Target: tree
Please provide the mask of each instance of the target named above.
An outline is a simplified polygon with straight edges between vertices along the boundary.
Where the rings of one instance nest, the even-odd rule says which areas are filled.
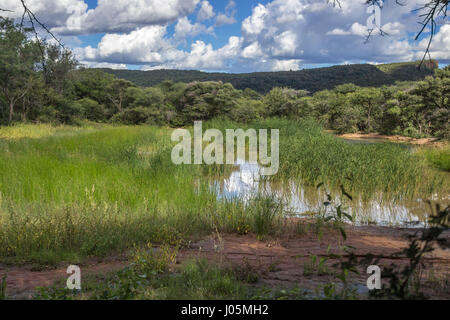
[[[231,84],[227,83],[209,81],[207,82],[193,82],[186,85],[182,94],[176,102],[177,119],[175,121],[177,125],[191,123],[196,120],[208,120],[223,115],[228,115],[232,110],[238,106],[238,99],[242,97],[242,92],[235,89]]]
[[[359,128],[369,133],[373,132],[374,126],[374,119],[380,116],[382,109],[383,97],[380,90],[376,88],[361,88],[361,89],[351,94],[351,99],[352,103],[353,103],[361,108],[361,114],[364,116]]]
[[[89,98],[96,101],[100,104],[105,105],[105,106],[111,103],[111,102],[108,96],[109,92],[108,89],[115,78],[114,76],[105,73],[100,70],[96,69],[80,69],[73,72],[72,81],[74,88],[75,94],[78,99]]]
[[[125,92],[126,94],[128,88],[133,87],[135,87],[133,83],[129,81],[121,79],[114,79],[108,87],[107,90],[107,94],[108,98],[115,107],[119,113],[123,111],[123,102],[125,98]]]
[[[35,71],[36,64],[39,60],[37,47],[36,43],[29,40],[26,34],[26,30],[21,30],[19,26],[14,24],[12,20],[0,17],[0,91],[8,105],[8,122],[11,123],[14,117],[15,106],[27,93],[30,89],[30,81],[28,81]]]
[[[57,92],[61,94],[67,93],[68,87],[70,82],[69,80],[69,76],[72,71],[76,69],[79,65],[78,61],[74,58],[73,53],[69,50],[61,48],[58,44],[54,44],[45,46],[45,54],[43,64],[43,70],[44,78],[46,85],[53,88]]]
[[[85,98],[76,102],[81,110],[85,118],[91,121],[101,122],[105,120],[105,108],[96,101],[89,98]]]
[[[27,92],[18,105],[17,111],[20,112],[22,122],[26,122],[30,120],[36,120],[39,116],[42,110],[44,103],[45,89],[46,91],[45,85],[42,79],[41,75],[36,73],[29,76],[26,85],[28,88]]]
[[[435,76],[426,78],[426,80],[418,83],[416,88],[411,92],[420,98],[420,103],[417,112],[423,117],[426,128],[430,130],[427,134],[438,134],[442,136],[449,136],[449,130],[450,100],[450,67],[447,66],[444,70],[436,70]],[[422,134],[422,126],[420,130]]]
[[[286,88],[274,88],[267,94],[263,100],[267,108],[268,116],[285,116],[296,115],[298,112],[298,99],[307,95],[308,93],[303,90],[297,90]]]

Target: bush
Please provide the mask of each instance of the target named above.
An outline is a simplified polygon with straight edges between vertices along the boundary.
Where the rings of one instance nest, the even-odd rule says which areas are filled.
[[[117,123],[121,123],[129,125],[137,125],[145,123],[149,120],[151,115],[149,109],[142,107],[138,107],[134,108],[125,110],[118,114],[113,117],[112,121]]]
[[[106,110],[104,106],[99,104],[98,102],[93,100],[89,98],[83,98],[85,99],[78,100],[76,103],[82,111],[83,114],[85,118],[91,121],[96,121],[101,122],[105,120],[106,118]]]

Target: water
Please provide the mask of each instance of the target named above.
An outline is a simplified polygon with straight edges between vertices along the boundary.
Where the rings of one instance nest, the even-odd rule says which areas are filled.
[[[259,172],[261,167],[256,164],[251,164],[245,161],[239,160],[236,162],[237,169],[228,177],[214,181],[213,187],[219,199],[240,199],[246,202],[257,194],[271,194],[282,200],[286,205],[289,212],[298,217],[310,217],[315,214],[328,212],[333,209],[323,205],[326,200],[326,191],[311,187],[306,187],[294,182],[284,183],[276,183],[267,181],[261,178]],[[374,200],[368,202],[364,202],[360,200],[353,200],[341,199],[339,193],[332,193],[336,203],[343,201],[346,212],[353,216],[355,225],[364,225],[373,224],[385,226],[424,227],[428,218],[429,206],[420,199],[413,201],[388,201],[381,195]]]

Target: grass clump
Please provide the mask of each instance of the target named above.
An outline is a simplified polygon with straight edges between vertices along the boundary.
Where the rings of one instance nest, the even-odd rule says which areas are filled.
[[[277,230],[279,230],[282,220],[285,215],[285,211],[283,203],[277,199],[273,196],[258,195],[251,200],[248,206],[248,213],[251,217],[251,227],[253,232],[259,236],[268,235],[273,233]]]
[[[433,149],[428,149],[428,148],[421,151],[429,163],[430,163],[437,168],[444,171],[450,172],[450,146],[447,146],[443,148]]]
[[[171,257],[164,260],[163,255],[156,257],[156,261],[152,259],[137,260],[130,266],[115,274],[110,274],[104,279],[93,278],[85,279],[81,292],[71,292],[56,286],[41,289],[34,299],[45,300],[69,300],[74,299],[87,300],[91,299],[112,300],[201,300],[212,299],[216,300],[245,299],[250,297],[250,291],[245,284],[239,281],[232,271],[210,264],[205,260],[190,260],[183,263],[178,269],[171,272],[167,268],[161,269],[159,263],[163,261],[171,263]],[[172,255],[175,251],[166,248],[162,251],[169,250]]]

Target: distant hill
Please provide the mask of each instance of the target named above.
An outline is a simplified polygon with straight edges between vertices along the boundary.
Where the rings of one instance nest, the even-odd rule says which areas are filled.
[[[378,65],[360,64],[335,66],[323,68],[307,69],[299,71],[273,72],[264,72],[240,74],[222,73],[209,73],[197,71],[175,70],[157,70],[147,71],[125,70],[101,69],[103,71],[114,75],[119,78],[126,79],[140,86],[153,86],[170,79],[175,82],[210,81],[230,82],[235,88],[243,90],[249,88],[261,93],[265,93],[276,87],[287,87],[306,90],[312,93],[326,89],[332,89],[338,85],[349,83],[361,86],[375,86],[390,85],[398,81],[418,81],[433,73],[438,66],[437,61],[432,61],[418,69],[419,62],[398,63]]]

